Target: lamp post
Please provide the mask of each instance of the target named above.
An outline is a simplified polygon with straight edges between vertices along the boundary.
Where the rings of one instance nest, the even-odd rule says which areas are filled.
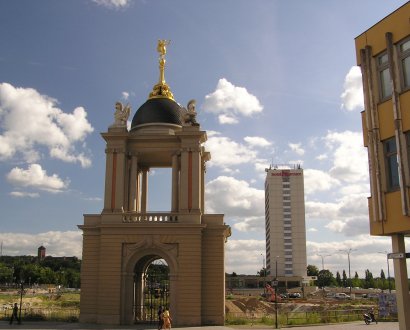
[[[22,303],[22,299],[24,287],[24,281],[21,277],[20,279],[20,302],[19,313],[19,317],[18,324],[21,324],[21,317]]]
[[[276,256],[275,263],[275,279],[276,283],[275,290],[275,328],[278,329],[278,304],[277,295],[278,289],[277,291],[278,283],[278,257],[280,256]]]
[[[263,276],[263,280],[264,294],[266,294],[266,273],[265,262],[265,258],[263,254],[261,253],[262,258],[262,262],[263,268],[262,266]]]
[[[350,261],[350,253],[354,251],[356,251],[356,249],[349,248],[348,250],[339,250],[339,251],[347,253],[348,257],[348,265],[349,281],[349,293],[351,297],[352,287],[351,278]]]
[[[322,270],[324,270],[324,258],[332,255],[328,254],[326,255],[316,254],[321,257],[322,263]]]
[[[382,252],[378,252],[378,253],[387,255],[386,256],[387,264],[388,280],[388,287],[390,295],[391,293],[391,285],[390,276],[389,265],[388,252],[386,251]]]

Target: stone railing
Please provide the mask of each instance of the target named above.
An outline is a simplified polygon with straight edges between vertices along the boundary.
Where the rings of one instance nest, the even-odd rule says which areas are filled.
[[[123,217],[122,221],[125,223],[133,223],[152,222],[175,223],[179,222],[178,221],[178,216],[177,214],[169,213],[161,213],[157,212],[153,213],[144,213],[128,212],[123,213]]]

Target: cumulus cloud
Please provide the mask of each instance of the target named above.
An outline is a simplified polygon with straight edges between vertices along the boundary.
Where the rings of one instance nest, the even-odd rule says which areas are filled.
[[[226,272],[230,273],[235,272],[238,274],[256,274],[262,267],[262,260],[261,254],[265,255],[265,241],[263,240],[247,239],[249,240],[240,240],[228,239],[226,246]],[[246,251],[246,262],[244,262],[244,251]]]
[[[3,243],[3,255],[37,255],[37,250],[40,245],[45,246],[47,255],[58,256],[76,256],[81,258],[82,254],[82,231],[51,231],[37,234],[17,233],[0,233],[0,239]]]
[[[111,9],[118,9],[127,7],[131,2],[131,0],[91,0],[98,5]]]
[[[10,195],[14,197],[23,198],[25,197],[36,198],[40,196],[38,193],[23,192],[19,191],[12,191],[14,192],[10,192]]]
[[[304,186],[306,194],[312,194],[319,191],[327,191],[340,185],[340,181],[332,177],[327,173],[323,171],[314,169],[304,169]]]
[[[342,101],[342,109],[347,109],[345,110],[352,111],[357,109],[360,110],[364,110],[364,102],[362,82],[362,77],[360,67],[354,65],[349,71],[345,78],[344,85],[344,90],[341,95]]]
[[[203,110],[210,113],[217,114],[220,124],[235,124],[239,122],[237,117],[242,116],[250,117],[256,114],[262,112],[263,108],[256,96],[255,96],[248,92],[246,88],[236,86],[224,78],[221,78],[218,83],[215,91],[205,96],[205,101],[203,105]]]
[[[348,182],[353,182],[368,181],[368,163],[367,154],[363,146],[362,137],[362,133],[349,131],[345,131],[343,132],[328,132],[324,139],[327,148],[333,152],[333,165],[329,172],[334,178]]]
[[[12,185],[20,187],[30,187],[51,192],[55,193],[60,192],[64,190],[68,187],[69,182],[67,181],[65,182],[61,179],[55,174],[48,176],[45,170],[38,164],[30,164],[27,170],[17,167],[14,168],[6,175],[7,179]]]
[[[206,185],[205,190],[207,203],[208,213],[224,213],[232,217],[257,216],[264,216],[264,190],[254,188],[249,186],[248,182],[231,177],[225,176],[219,176],[219,177],[211,181]]]
[[[254,149],[242,144],[240,144],[232,140],[227,137],[222,136],[216,132],[209,132],[209,137],[205,145],[207,150],[211,152],[212,160],[209,164],[209,166],[216,166],[220,167],[224,169],[241,164],[248,163],[252,161],[257,157],[257,153]]]
[[[301,143],[289,143],[288,145],[292,151],[296,153],[296,154],[300,156],[304,155],[305,151],[301,146]]]
[[[21,155],[26,162],[32,163],[38,161],[41,157],[41,148],[47,148],[51,157],[68,162],[79,162],[83,168],[91,165],[91,159],[83,152],[77,152],[78,147],[84,148],[84,140],[94,129],[88,121],[86,112],[84,108],[78,107],[71,113],[65,113],[57,107],[57,101],[49,96],[41,95],[36,89],[15,87],[7,83],[0,83],[0,160],[9,160],[16,156]]]
[[[262,137],[254,137],[246,136],[244,139],[246,143],[247,143],[251,146],[256,147],[268,147],[272,145],[272,143]]]

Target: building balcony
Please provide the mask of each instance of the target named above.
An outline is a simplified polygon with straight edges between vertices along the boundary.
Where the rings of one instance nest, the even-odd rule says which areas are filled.
[[[153,222],[157,222],[176,223],[178,222],[178,215],[177,213],[155,212],[144,213],[130,212],[124,212],[122,215],[122,222],[127,223]]]

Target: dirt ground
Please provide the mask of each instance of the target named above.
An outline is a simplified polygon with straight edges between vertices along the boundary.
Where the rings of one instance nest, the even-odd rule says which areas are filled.
[[[279,307],[282,312],[291,312],[319,311],[333,309],[331,310],[340,309],[350,309],[369,308],[370,305],[375,305],[375,302],[365,301],[362,302],[358,301],[353,302],[348,300],[343,301],[323,299],[290,299],[278,303]],[[275,302],[268,302],[262,298],[249,296],[250,297],[240,296],[235,296],[225,301],[225,309],[226,313],[236,314],[239,315],[244,313],[251,314],[256,316],[270,314],[275,312]]]

